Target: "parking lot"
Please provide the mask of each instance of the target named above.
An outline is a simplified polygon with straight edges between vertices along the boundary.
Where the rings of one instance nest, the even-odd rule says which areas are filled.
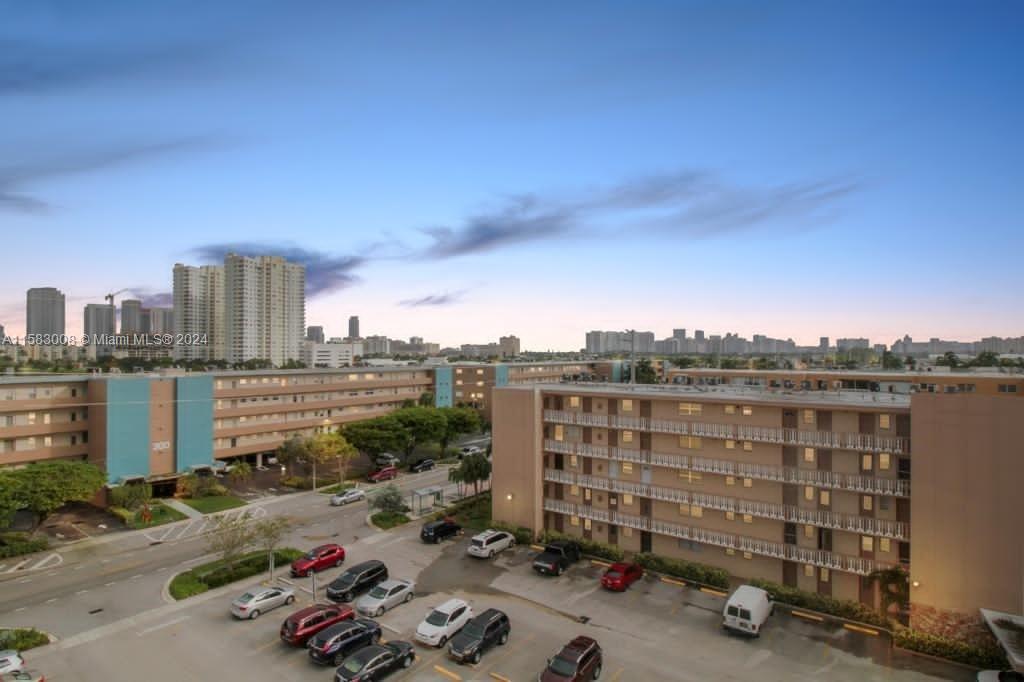
[[[436,546],[419,543],[416,526],[370,536],[348,546],[347,565],[370,558],[384,559],[394,577],[415,579],[418,598],[380,617],[386,639],[412,640],[413,631],[428,609],[452,595],[467,600],[477,613],[490,606],[504,610],[510,617],[513,632],[507,645],[488,651],[478,666],[463,666],[449,660],[444,651],[416,645],[416,665],[389,680],[534,680],[548,658],[577,633],[598,639],[605,652],[603,680],[888,680],[971,679],[969,673],[916,659],[891,659],[886,643],[839,628],[828,628],[775,614],[760,640],[748,640],[722,633],[720,626],[721,599],[647,577],[624,594],[603,591],[596,586],[602,567],[583,561],[559,578],[536,576],[530,568],[531,550],[520,547],[489,562],[465,556],[466,538]],[[48,680],[162,680],[265,679],[332,679],[333,670],[312,664],[304,650],[287,647],[278,640],[278,628],[292,608],[277,609],[253,621],[234,621],[228,614],[228,602],[248,585],[222,589],[78,635],[29,657],[33,666],[46,670]],[[296,579],[300,606],[311,603],[311,579]],[[327,583],[340,568],[319,575],[320,601]]]

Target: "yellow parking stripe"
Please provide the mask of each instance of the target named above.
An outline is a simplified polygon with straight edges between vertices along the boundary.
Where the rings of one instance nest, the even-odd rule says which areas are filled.
[[[458,682],[461,682],[462,678],[457,674],[447,669],[440,665],[434,665],[434,669],[439,673],[449,678]]]
[[[494,672],[490,672],[489,675],[493,678],[502,682],[512,682],[511,679],[499,674]]]
[[[699,591],[716,596],[724,597],[728,596],[728,593],[723,591],[717,590],[711,588],[701,587]]]
[[[609,567],[611,566],[611,564],[607,562],[596,560],[591,560],[591,564],[596,566]]]
[[[795,611],[791,611],[791,615],[810,620],[818,622],[823,622],[823,617],[816,615],[794,610]]]
[[[610,679],[610,682],[617,682],[621,676],[624,671],[624,668],[619,668],[613,675]]]
[[[670,578],[665,577],[661,577],[660,580],[665,583],[680,586],[686,587],[687,583],[683,582]]]
[[[530,547],[532,550],[539,551],[543,551],[544,547],[539,545],[533,544],[531,544]]]
[[[855,625],[849,624],[844,624],[843,627],[849,630],[854,631],[868,635],[872,636],[876,636],[880,633],[876,630]]]

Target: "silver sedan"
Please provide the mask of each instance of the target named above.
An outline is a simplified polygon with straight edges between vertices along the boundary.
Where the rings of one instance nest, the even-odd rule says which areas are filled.
[[[355,603],[355,607],[358,612],[373,617],[380,616],[386,611],[400,604],[410,601],[414,598],[414,591],[415,585],[412,581],[397,579],[390,579],[380,583],[369,592],[358,599]]]
[[[261,614],[280,606],[291,604],[295,601],[295,593],[293,588],[282,586],[275,586],[271,587],[261,587],[253,588],[236,599],[231,604],[231,614],[237,618],[244,619],[255,619]]]
[[[333,506],[339,506],[360,500],[366,499],[366,493],[364,489],[352,488],[333,495],[330,499],[330,504]]]

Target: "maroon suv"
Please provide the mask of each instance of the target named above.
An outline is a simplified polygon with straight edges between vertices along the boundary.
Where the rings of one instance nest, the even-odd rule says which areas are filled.
[[[351,607],[343,605],[316,604],[297,611],[289,616],[283,623],[280,629],[280,637],[285,643],[295,646],[304,646],[311,637],[323,630],[337,623],[354,618],[354,612]]]
[[[368,476],[368,480],[372,482],[379,482],[396,478],[398,474],[398,469],[394,466],[384,466],[372,472]]]
[[[600,676],[603,660],[602,650],[594,639],[584,636],[578,636],[570,642],[554,657],[549,659],[547,667],[538,677],[539,682],[588,682],[596,679]]]
[[[342,546],[335,544],[326,544],[314,548],[305,555],[291,563],[291,574],[295,577],[304,577],[313,572],[318,572],[327,568],[341,566],[345,558],[345,551]]]

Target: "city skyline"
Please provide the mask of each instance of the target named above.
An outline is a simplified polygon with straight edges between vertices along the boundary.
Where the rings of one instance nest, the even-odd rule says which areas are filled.
[[[324,3],[297,17],[257,4],[240,26],[231,7],[133,8],[122,4],[4,9],[0,37],[15,36],[10,58],[31,68],[0,88],[7,133],[1,133],[0,218],[7,240],[0,317],[9,335],[24,335],[24,291],[50,285],[67,293],[67,330],[81,329],[84,305],[125,287],[143,306],[168,305],[173,263],[218,264],[226,253],[281,255],[308,267],[307,321],[335,329],[358,309],[372,332],[402,339],[417,334],[450,346],[479,338],[479,329],[518,334],[528,349],[576,349],[586,329],[665,329],[697,319],[704,328],[791,336],[800,345],[813,345],[819,335],[876,339],[1018,337],[1024,304],[1015,291],[1016,258],[1024,239],[1012,188],[1022,184],[1016,123],[1021,117],[1020,45],[1013,39],[1021,8],[997,5],[978,13],[956,5],[870,4],[813,8],[787,2],[748,10],[670,3],[633,8],[589,3],[585,20],[572,4],[528,13],[459,6],[353,9]],[[116,267],[100,267],[116,244],[145,244]],[[58,241],[95,233],[72,249],[38,249],[39,235]]]

